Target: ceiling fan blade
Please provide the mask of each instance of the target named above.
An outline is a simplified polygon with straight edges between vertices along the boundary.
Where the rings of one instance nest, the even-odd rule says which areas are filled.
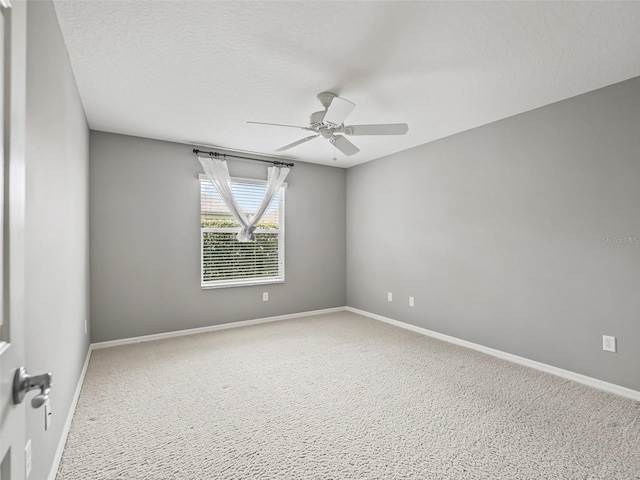
[[[396,124],[380,124],[358,125],[350,125],[344,127],[344,133],[348,135],[403,135],[407,133],[408,129],[408,125],[404,123],[400,123]]]
[[[355,107],[355,104],[345,99],[338,97],[334,97],[331,102],[324,117],[323,122],[331,126],[340,126]]]
[[[307,137],[287,145],[276,150],[278,152],[284,151],[304,143],[313,139],[319,136],[319,134]]]
[[[286,127],[295,128],[312,131],[314,131],[312,128],[299,126],[282,124],[268,123],[263,122],[247,121],[246,123],[252,124],[256,124],[274,126]]]
[[[332,137],[329,139],[332,144],[345,155],[348,156],[354,155],[360,151],[356,146],[343,136],[338,135]]]

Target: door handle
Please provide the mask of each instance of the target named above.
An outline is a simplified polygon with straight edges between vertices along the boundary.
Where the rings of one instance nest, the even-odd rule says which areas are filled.
[[[52,383],[52,373],[46,373],[34,376],[29,375],[24,367],[21,367],[15,371],[13,386],[13,399],[15,404],[20,404],[23,400],[27,392],[36,389],[40,388],[40,393],[31,399],[32,408],[39,408],[48,400]]]

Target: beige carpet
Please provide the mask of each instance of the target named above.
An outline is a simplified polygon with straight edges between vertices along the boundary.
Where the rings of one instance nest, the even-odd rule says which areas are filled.
[[[58,473],[57,480],[332,479],[640,479],[640,403],[349,313],[344,312],[94,351]]]

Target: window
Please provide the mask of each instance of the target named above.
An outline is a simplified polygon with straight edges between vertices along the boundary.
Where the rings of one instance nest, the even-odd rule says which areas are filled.
[[[284,282],[284,204],[285,184],[274,197],[271,204],[265,212],[255,231],[256,241],[243,243],[235,238],[241,226],[233,217],[215,188],[205,175],[201,175],[201,288],[214,288]],[[266,188],[266,181],[239,179],[232,178],[232,187],[236,200],[245,213],[249,215],[257,210],[264,196]]]

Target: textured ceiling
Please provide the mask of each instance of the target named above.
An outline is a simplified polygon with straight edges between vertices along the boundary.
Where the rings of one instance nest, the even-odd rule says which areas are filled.
[[[349,158],[334,150],[332,145],[320,137],[279,156],[311,162],[348,167],[640,75],[640,2],[540,2],[260,1],[59,1],[54,2],[91,129],[165,140],[267,154],[309,134],[301,130],[246,124],[248,120],[307,126],[309,113],[322,109],[315,95],[329,90],[357,104],[346,124],[408,122],[408,135],[390,137],[349,137],[362,151]]]

